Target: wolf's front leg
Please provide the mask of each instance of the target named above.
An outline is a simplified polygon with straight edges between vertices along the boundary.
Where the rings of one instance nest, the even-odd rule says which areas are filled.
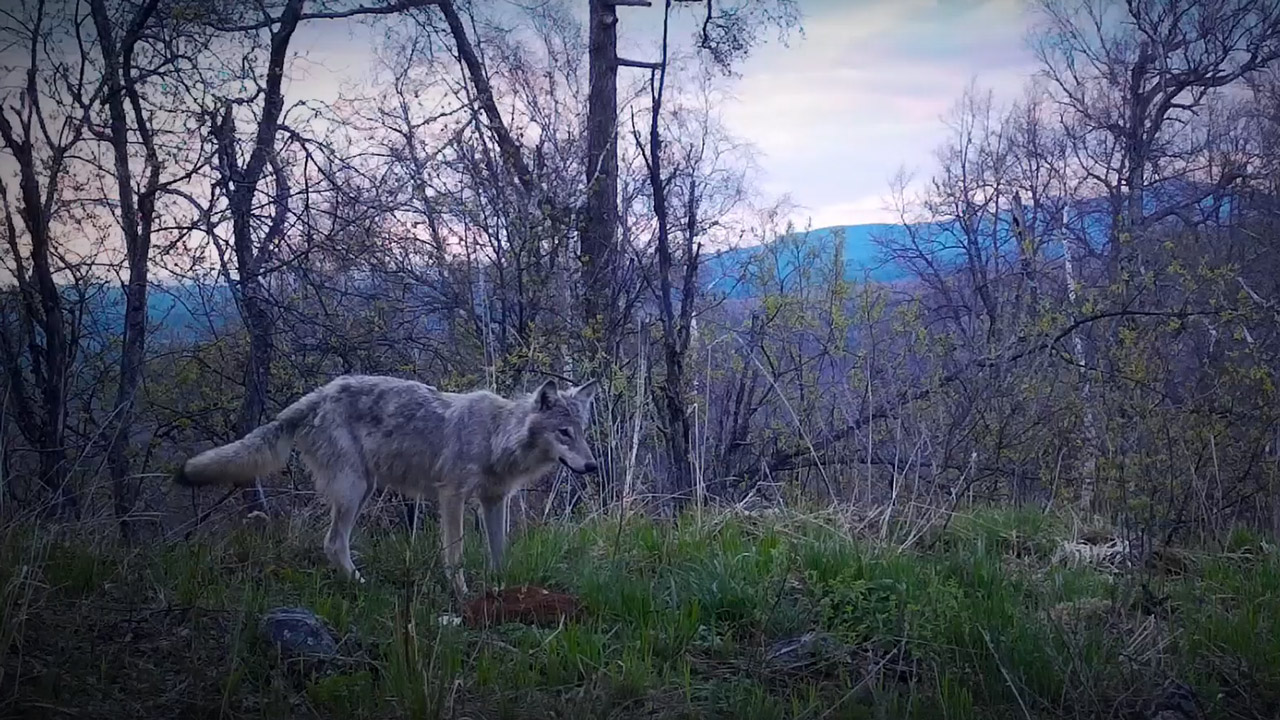
[[[507,498],[503,495],[498,495],[494,497],[481,497],[481,504],[489,549],[490,569],[496,572],[502,568],[505,542],[505,536],[507,529],[507,511],[508,505]]]
[[[467,588],[462,567],[462,547],[464,508],[464,497],[460,494],[442,495],[439,499],[440,527],[442,547],[442,556],[444,569],[459,603],[463,602],[467,593]]]

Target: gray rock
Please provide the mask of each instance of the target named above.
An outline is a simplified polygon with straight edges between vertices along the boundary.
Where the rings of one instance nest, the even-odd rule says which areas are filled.
[[[1201,720],[1204,716],[1199,699],[1193,688],[1177,680],[1169,680],[1163,688],[1160,695],[1154,702],[1148,715],[1153,720]]]
[[[282,660],[323,661],[335,658],[338,648],[338,641],[323,620],[310,611],[303,608],[280,607],[270,610],[261,617],[259,627],[264,639],[278,651]]]
[[[797,637],[789,638],[773,643],[764,654],[766,663],[776,669],[796,669],[807,666],[847,661],[849,654],[849,648],[828,633],[810,631]]]
[[[908,685],[918,681],[918,673],[915,661],[905,647],[895,643],[865,643],[856,647],[846,644],[831,634],[819,631],[812,631],[776,642],[764,651],[765,670],[782,674],[799,673],[808,675],[847,672],[860,681],[858,686],[863,690],[868,690],[870,681]]]

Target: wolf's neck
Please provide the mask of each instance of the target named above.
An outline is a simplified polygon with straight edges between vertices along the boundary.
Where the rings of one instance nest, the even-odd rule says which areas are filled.
[[[528,420],[531,414],[533,400],[530,395],[515,398],[501,414],[498,425],[499,430],[494,443],[494,468],[499,474],[512,477],[529,475],[542,469],[548,463],[535,450],[528,431]]]

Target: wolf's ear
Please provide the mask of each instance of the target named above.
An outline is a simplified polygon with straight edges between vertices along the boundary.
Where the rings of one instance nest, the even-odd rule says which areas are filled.
[[[542,410],[548,410],[555,406],[559,396],[558,385],[554,379],[547,379],[540,387],[536,393],[538,407]]]
[[[572,389],[567,393],[585,405],[590,405],[598,388],[598,382],[594,379]]]

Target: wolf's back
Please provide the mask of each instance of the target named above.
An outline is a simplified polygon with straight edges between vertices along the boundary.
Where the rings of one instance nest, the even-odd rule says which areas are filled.
[[[322,388],[308,394],[283,410],[275,419],[255,429],[237,441],[199,453],[186,461],[176,472],[173,479],[178,484],[186,486],[219,485],[247,486],[252,484],[259,476],[276,471],[286,463],[296,433],[302,423],[311,419],[322,400]]]

